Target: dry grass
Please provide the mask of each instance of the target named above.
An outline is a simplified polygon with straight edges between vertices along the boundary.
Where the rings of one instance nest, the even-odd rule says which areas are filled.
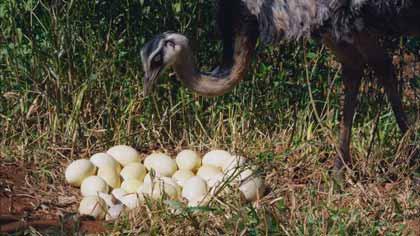
[[[144,156],[156,149],[174,154],[183,148],[193,148],[203,153],[213,148],[223,148],[247,157],[249,164],[258,166],[268,186],[267,194],[254,204],[244,203],[237,192],[219,196],[208,208],[188,209],[184,203],[164,202],[151,202],[110,225],[107,235],[420,235],[420,191],[412,180],[420,174],[408,164],[413,147],[420,147],[420,106],[418,41],[402,39],[394,54],[394,61],[398,68],[406,110],[413,124],[409,134],[401,137],[391,110],[380,87],[376,85],[370,72],[366,76],[356,116],[351,147],[354,161],[354,168],[346,172],[343,181],[337,181],[330,172],[337,145],[341,77],[338,65],[325,49],[311,42],[304,48],[300,45],[281,45],[277,48],[261,50],[247,79],[231,93],[223,97],[208,99],[195,96],[171,78],[163,78],[154,97],[143,98],[141,84],[142,74],[136,49],[159,26],[172,22],[175,29],[195,29],[196,39],[207,38],[209,29],[199,30],[199,22],[211,17],[205,7],[193,5],[201,12],[176,19],[157,18],[150,22],[147,14],[164,5],[169,12],[172,1],[150,1],[152,11],[138,13],[137,1],[121,3],[109,13],[107,7],[112,1],[63,2],[51,4],[40,1],[34,6],[25,1],[6,0],[0,4],[0,11],[8,20],[0,23],[6,33],[0,37],[0,164],[14,168],[17,162],[28,169],[23,182],[5,181],[10,189],[30,190],[31,197],[57,203],[60,197],[71,195],[78,199],[77,191],[64,185],[63,169],[71,160],[88,157],[115,144],[125,143],[136,147]],[[218,47],[212,45],[213,41],[207,40],[195,46],[203,51],[198,58],[210,65]],[[74,213],[77,207],[75,203],[64,209],[54,209],[63,215]],[[37,235],[44,233],[31,228],[25,233]],[[137,33],[138,24],[150,31]],[[187,4],[209,4],[198,0]],[[3,12],[2,8],[15,10]]]

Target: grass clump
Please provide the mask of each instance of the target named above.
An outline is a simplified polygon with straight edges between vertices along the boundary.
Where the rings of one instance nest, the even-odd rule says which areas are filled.
[[[150,202],[111,225],[107,233],[130,235],[397,235],[418,233],[420,195],[412,177],[415,169],[408,165],[411,147],[420,147],[419,59],[420,41],[412,39],[394,40],[395,49],[392,53],[397,67],[406,110],[413,125],[408,135],[401,137],[389,105],[371,73],[365,76],[353,131],[352,153],[355,165],[340,185],[329,173],[337,146],[341,77],[339,66],[325,48],[314,42],[260,49],[247,78],[232,92],[219,98],[201,98],[183,88],[181,84],[168,76],[160,82],[154,97],[142,97],[142,75],[139,52],[142,45],[156,33],[168,30],[176,30],[187,34],[191,39],[199,60],[210,66],[215,64],[221,46],[215,40],[212,2],[176,0],[172,1],[26,1],[5,0],[0,3],[0,159],[2,163],[27,163],[34,166],[31,181],[46,183],[50,189],[64,183],[63,166],[71,160],[87,157],[114,144],[126,143],[134,146],[144,154],[159,148],[174,153],[187,146],[205,152],[212,148],[223,148],[248,157],[250,164],[259,166],[269,187],[268,194],[255,204],[244,204],[237,193],[227,197],[221,196],[207,208],[190,209],[181,204],[175,213],[167,202]]]

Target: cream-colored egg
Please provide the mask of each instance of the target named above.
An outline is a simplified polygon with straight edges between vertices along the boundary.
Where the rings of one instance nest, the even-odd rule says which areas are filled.
[[[144,184],[151,185],[152,181],[154,183],[161,182],[163,182],[162,181],[172,185],[178,189],[179,189],[179,193],[181,189],[181,186],[173,179],[169,177],[163,176],[154,176],[153,179],[151,178],[150,173],[146,175],[144,179]]]
[[[163,176],[163,177],[160,178],[161,181],[165,182],[165,183],[173,186],[177,191],[177,195],[180,195],[182,190],[181,186],[173,179],[172,178]]]
[[[212,188],[218,187],[222,185],[225,176],[222,173],[214,175],[212,178],[211,178],[206,181],[207,185],[209,189]]]
[[[84,159],[80,159],[80,160],[73,161],[66,169],[65,174],[65,178],[67,182],[73,186],[78,187],[80,186],[84,179],[95,174],[96,170],[95,166],[88,160]]]
[[[130,163],[121,170],[120,174],[124,180],[132,179],[136,179],[140,181],[143,181],[144,178],[147,173],[146,169],[144,165],[140,163]]]
[[[92,156],[91,156],[90,160],[97,168],[108,167],[115,168],[118,173],[121,171],[121,167],[119,163],[110,155],[106,153],[97,153]]]
[[[179,195],[179,191],[176,186],[167,182],[163,181],[157,181],[152,184],[144,184],[138,191],[152,198],[153,199],[160,199],[165,195],[169,197],[171,199],[176,199]]]
[[[80,186],[82,196],[98,196],[99,191],[100,192],[104,193],[108,193],[109,189],[108,185],[107,184],[101,177],[95,176],[89,176],[82,182],[81,187]]]
[[[197,176],[199,176],[205,180],[206,182],[213,178],[218,177],[221,175],[223,176],[223,174],[220,170],[220,169],[214,166],[208,165],[204,165],[200,167],[197,172]]]
[[[172,177],[178,185],[183,186],[184,186],[185,181],[194,176],[194,174],[191,170],[181,169],[174,173]]]
[[[202,165],[211,165],[221,169],[227,164],[225,163],[230,163],[230,162],[232,158],[231,154],[229,152],[222,150],[214,150],[207,153],[203,156]]]
[[[84,197],[80,203],[79,208],[79,214],[84,215],[89,215],[99,220],[103,219],[107,210],[107,207],[105,203],[102,199],[97,196],[86,196],[88,197]]]
[[[130,193],[132,194],[128,194],[122,197],[120,201],[129,209],[134,209],[140,206],[144,199],[143,195],[136,193]]]
[[[191,200],[196,199],[207,194],[207,186],[205,180],[198,176],[194,176],[187,180],[184,184],[184,186],[182,192],[182,197],[187,198],[185,199]]]
[[[246,169],[241,171],[238,176],[237,179],[237,180],[242,181],[244,181],[253,177],[255,177],[255,174],[253,170],[249,168]]]
[[[179,169],[184,170],[189,170],[194,171],[198,169],[201,165],[201,159],[198,154],[194,151],[190,150],[184,150],[179,153],[178,154],[176,158],[176,162]]]
[[[157,175],[170,177],[174,174],[177,169],[176,161],[172,159],[172,158],[165,154],[161,153],[153,153],[146,158],[144,163],[145,163],[146,168],[150,171],[152,168],[156,173]]]
[[[143,181],[145,184],[148,183],[150,184],[152,182],[152,178],[154,182],[155,181],[162,177],[164,177],[158,173],[154,172],[153,179],[152,176],[151,172],[150,172],[145,175],[147,176],[145,176]]]
[[[105,220],[106,219],[107,221],[112,220],[116,220],[121,214],[124,209],[124,205],[122,204],[117,204],[112,206],[108,209]]]
[[[120,187],[121,181],[120,175],[116,172],[115,168],[105,167],[103,167],[98,169],[98,173],[97,175],[105,180],[106,183],[113,188],[117,188]]]
[[[111,155],[118,162],[123,166],[125,166],[129,164],[130,163],[136,162],[140,162],[140,156],[138,152],[133,148],[129,146],[123,145],[119,145],[111,148],[107,151],[107,154]]]
[[[232,156],[232,158],[230,161],[226,162],[224,166],[222,167],[224,174],[228,176],[228,177],[232,177],[239,173],[245,164],[246,160],[244,157],[240,156]]]
[[[128,193],[135,193],[137,190],[143,183],[142,181],[135,179],[127,179],[129,180],[124,180],[121,185],[121,188],[127,192]]]
[[[254,201],[259,199],[263,196],[265,189],[264,183],[262,178],[258,176],[256,177],[252,177],[243,181],[239,187],[239,189],[247,201]]]
[[[129,194],[123,189],[121,188],[115,188],[117,189],[113,189],[111,193],[112,195],[113,196],[120,201],[121,201],[121,199],[125,196]]]

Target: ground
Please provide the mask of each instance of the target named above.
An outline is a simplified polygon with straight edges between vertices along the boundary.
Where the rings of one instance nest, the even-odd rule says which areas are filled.
[[[4,234],[22,231],[31,231],[30,227],[45,233],[58,233],[62,231],[69,232],[80,232],[97,233],[104,232],[105,228],[103,222],[98,222],[87,219],[81,219],[76,217],[79,195],[76,189],[66,185],[50,186],[48,187],[39,182],[35,182],[31,175],[34,166],[26,165],[19,163],[0,163],[0,233]]]
[[[24,232],[36,232],[46,235],[76,232],[80,234],[91,233],[117,234],[124,231],[128,234],[175,235],[218,235],[224,232],[230,235],[259,235],[255,232],[264,231],[270,235],[294,235],[297,231],[307,235],[323,235],[333,232],[337,234],[344,234],[387,235],[420,235],[420,203],[419,190],[409,175],[401,175],[392,180],[366,177],[357,182],[352,182],[352,178],[347,178],[346,182],[337,184],[329,175],[328,166],[332,166],[331,160],[321,160],[322,164],[302,158],[300,151],[286,155],[282,161],[274,160],[272,154],[259,157],[260,162],[255,164],[263,166],[265,181],[268,187],[264,197],[253,204],[244,203],[235,194],[227,196],[222,194],[216,198],[217,202],[208,209],[198,209],[193,213],[183,206],[177,206],[181,212],[174,213],[166,202],[148,204],[114,222],[99,222],[76,215],[80,195],[79,190],[64,183],[60,177],[58,182],[53,185],[39,179],[34,173],[37,166],[26,163],[0,163],[0,226],[0,233],[15,233],[19,235]],[[284,155],[284,147],[274,147],[273,153]],[[60,175],[63,167],[58,167],[54,174]],[[304,228],[293,229],[292,225],[300,225]]]

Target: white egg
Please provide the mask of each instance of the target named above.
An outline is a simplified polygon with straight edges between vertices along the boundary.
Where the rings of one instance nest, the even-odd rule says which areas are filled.
[[[121,201],[121,199],[125,196],[129,194],[123,189],[121,188],[115,188],[117,189],[113,189],[111,193],[114,197],[120,201]]]
[[[143,182],[136,179],[127,179],[129,180],[124,180],[121,185],[121,188],[127,192],[128,193],[135,193],[139,187],[143,184]]]
[[[125,145],[120,145],[110,148],[106,153],[110,155],[123,166],[125,166],[133,162],[140,162],[140,156],[138,152],[133,148]]]
[[[122,204],[117,204],[112,206],[108,209],[105,220],[106,219],[107,221],[112,220],[116,220],[121,214],[124,208],[124,205]]]
[[[82,196],[98,196],[99,191],[100,192],[104,193],[108,193],[109,189],[107,184],[101,177],[95,176],[89,176],[82,182],[81,187],[81,192]]]
[[[183,197],[189,200],[196,199],[199,197],[206,195],[207,191],[207,188],[205,180],[198,176],[194,176],[187,180],[184,184],[184,186],[182,192],[182,197]]]
[[[89,215],[99,220],[104,218],[106,213],[107,207],[105,203],[102,199],[97,196],[86,196],[88,197],[84,197],[80,203],[79,208],[79,213],[82,215]]]
[[[252,177],[248,179],[244,180],[244,181],[239,187],[239,189],[247,201],[253,201],[257,200],[263,196],[265,189],[264,183],[262,178],[258,176],[256,177]]]
[[[200,167],[197,172],[197,176],[199,176],[205,180],[206,182],[212,179],[212,178],[219,177],[221,174],[223,177],[223,174],[220,170],[220,169],[214,166],[208,165],[204,165]]]
[[[137,193],[130,193],[132,194],[128,194],[122,197],[120,201],[129,209],[134,209],[140,206],[144,199],[142,195]]]
[[[176,162],[180,170],[189,170],[194,171],[198,169],[201,165],[201,159],[198,154],[194,151],[190,150],[184,150],[179,153],[178,154],[176,158]]]
[[[190,170],[180,169],[174,173],[172,177],[178,185],[183,186],[184,186],[185,181],[194,176],[194,173]]]
[[[124,180],[132,179],[136,179],[142,181],[147,173],[144,165],[140,163],[131,163],[127,165],[121,170],[120,174]]]
[[[105,180],[106,183],[113,188],[117,188],[119,187],[121,183],[121,179],[119,174],[116,172],[115,168],[105,167],[103,167],[98,169],[98,173],[97,175]]]
[[[223,183],[224,179],[225,176],[221,173],[219,174],[217,174],[212,177],[206,181],[207,185],[209,189],[212,188],[219,187]]]
[[[95,166],[99,168],[106,167],[106,166],[115,168],[118,173],[121,171],[121,167],[119,163],[110,155],[106,153],[97,153],[92,156],[91,156],[90,160]]]
[[[80,186],[84,179],[95,174],[96,169],[94,165],[88,160],[84,159],[80,159],[80,160],[73,161],[66,169],[65,174],[65,178],[67,182],[73,186],[78,187]]]
[[[222,150],[214,150],[207,153],[203,156],[202,165],[211,165],[216,167],[222,169],[225,164],[226,166],[226,163],[230,163],[232,158],[231,154],[229,152]]]
[[[229,177],[234,176],[239,173],[240,170],[241,172],[241,168],[245,165],[246,160],[244,157],[240,156],[232,156],[232,158],[230,161],[226,162],[224,166],[222,168],[224,173]]]
[[[255,176],[255,174],[253,170],[249,168],[246,169],[241,171],[238,176],[237,179],[237,180],[242,181],[252,178],[252,176]]]
[[[153,153],[146,158],[144,163],[145,163],[146,168],[150,171],[152,168],[157,174],[158,175],[165,176],[169,177],[173,175],[173,173],[177,170],[177,166],[175,161],[170,157],[169,156],[162,153]]]

